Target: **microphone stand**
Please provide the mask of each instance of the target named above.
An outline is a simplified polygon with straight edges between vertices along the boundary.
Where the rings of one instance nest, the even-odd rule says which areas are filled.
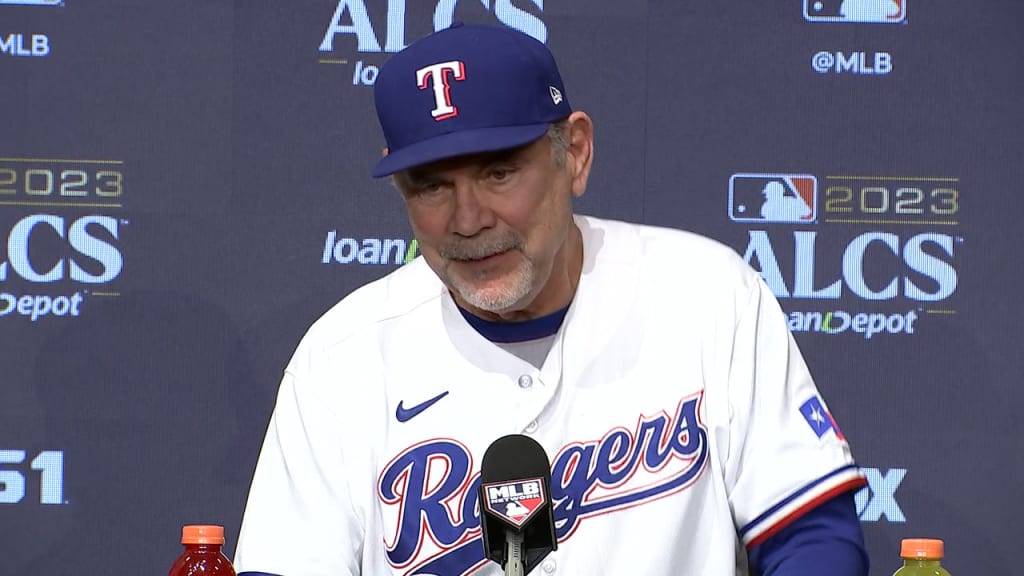
[[[523,533],[513,530],[506,530],[506,548],[504,572],[506,576],[525,576],[525,572],[523,550],[524,537]]]

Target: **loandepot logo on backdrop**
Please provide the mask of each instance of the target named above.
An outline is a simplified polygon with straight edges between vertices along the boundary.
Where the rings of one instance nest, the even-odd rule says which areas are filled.
[[[321,256],[321,264],[330,264],[389,265],[395,266],[411,262],[418,254],[418,243],[416,239],[407,240],[398,238],[389,239],[341,237],[337,230],[331,230],[326,235]]]
[[[459,0],[430,0],[426,3],[433,6],[432,15],[414,18],[407,16],[406,5],[408,0],[388,0],[385,13],[381,10],[383,2],[372,3],[374,10],[372,14],[367,8],[367,0],[337,0],[332,12],[324,11],[324,30],[319,38],[319,64],[340,65],[350,70],[352,84],[356,86],[370,86],[374,84],[381,65],[389,54],[400,52],[410,42],[432,32],[448,28],[455,20],[461,20],[499,24],[527,34],[545,43],[547,38],[547,28],[541,17],[544,6],[544,0],[463,0],[460,5]],[[415,4],[417,10],[422,10],[423,2]],[[456,18],[456,7],[460,12]]]
[[[4,249],[0,254],[0,320],[18,318],[31,322],[81,316],[95,298],[116,298],[121,294],[115,289],[124,265],[119,239],[128,221],[117,215],[123,208],[126,170],[122,161],[113,160],[0,157],[0,230]]]
[[[959,178],[944,177],[862,176],[828,176],[821,178],[805,173],[736,173],[729,179],[729,219],[747,229],[747,246],[741,251],[745,260],[759,272],[786,311],[792,332],[812,332],[829,335],[850,334],[867,339],[887,335],[913,335],[935,316],[957,314],[953,302],[958,286],[958,257],[964,239],[956,233],[960,225]]]

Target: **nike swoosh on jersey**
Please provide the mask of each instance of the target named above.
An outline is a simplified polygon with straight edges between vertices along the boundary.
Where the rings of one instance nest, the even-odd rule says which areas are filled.
[[[421,403],[409,408],[404,408],[404,401],[400,401],[396,410],[396,417],[399,422],[405,422],[415,417],[427,409],[447,395],[450,391],[445,391],[438,395]]]

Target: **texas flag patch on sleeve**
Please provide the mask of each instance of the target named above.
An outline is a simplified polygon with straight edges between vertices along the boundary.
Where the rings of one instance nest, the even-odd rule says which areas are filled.
[[[814,396],[801,405],[800,411],[806,421],[818,438],[822,437],[831,429],[838,439],[845,440],[837,424],[832,416],[824,407],[819,397]]]

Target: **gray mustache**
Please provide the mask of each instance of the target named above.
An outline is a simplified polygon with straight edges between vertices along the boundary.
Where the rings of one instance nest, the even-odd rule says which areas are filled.
[[[438,252],[443,258],[453,260],[472,260],[485,258],[503,252],[514,249],[522,248],[522,241],[513,233],[509,232],[496,236],[483,239],[458,239],[450,241],[439,248]]]

